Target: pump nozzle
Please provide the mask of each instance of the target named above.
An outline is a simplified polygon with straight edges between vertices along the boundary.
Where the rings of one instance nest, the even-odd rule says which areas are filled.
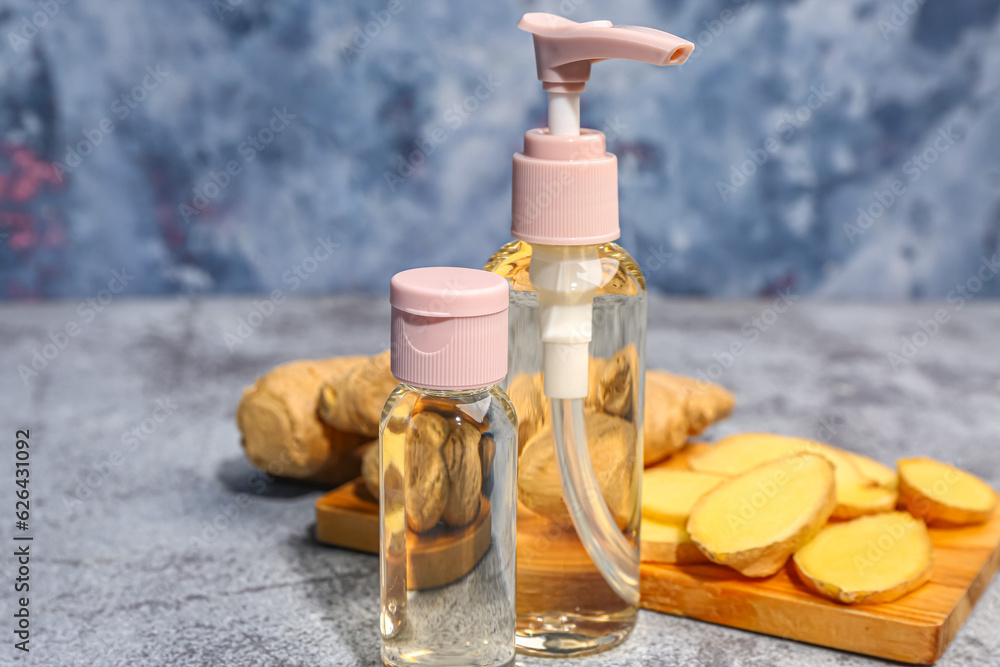
[[[627,59],[658,65],[682,65],[694,49],[693,43],[668,33],[642,26],[616,25],[604,20],[579,23],[556,15],[544,13],[526,13],[517,26],[533,35],[538,76],[547,92],[581,93],[590,77],[591,64],[605,59]]]
[[[683,64],[694,49],[693,43],[668,33],[641,26],[615,25],[606,20],[579,23],[560,16],[546,13],[526,13],[517,26],[533,35],[538,79],[543,82],[543,89],[549,92],[549,132],[554,135],[571,136],[579,135],[580,122],[579,97],[589,79],[592,63],[609,59],[624,59],[645,62],[661,66]]]

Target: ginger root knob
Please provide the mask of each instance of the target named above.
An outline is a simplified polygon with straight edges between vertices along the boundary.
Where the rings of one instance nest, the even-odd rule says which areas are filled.
[[[482,471],[479,454],[480,432],[474,424],[464,421],[454,427],[443,447],[442,452],[449,480],[449,494],[444,507],[443,520],[451,526],[459,527],[469,524],[478,515],[482,485]]]
[[[445,418],[434,412],[419,412],[411,418],[406,437],[404,460],[405,476],[405,507],[407,524],[414,532],[423,532],[433,527],[442,518],[449,491],[449,480],[442,448],[449,434],[449,424]]]

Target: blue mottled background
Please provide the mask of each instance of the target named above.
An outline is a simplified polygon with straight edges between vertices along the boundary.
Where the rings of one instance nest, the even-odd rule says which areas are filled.
[[[508,237],[510,161],[526,129],[544,124],[545,100],[534,74],[531,39],[514,27],[523,11],[553,11],[572,18],[652,25],[689,38],[699,46],[690,62],[679,69],[615,62],[597,64],[583,104],[584,124],[606,130],[619,157],[623,244],[633,251],[655,289],[680,294],[743,298],[787,289],[814,296],[891,299],[944,296],[978,272],[985,276],[977,295],[997,296],[1000,282],[982,263],[1000,250],[1000,4],[997,0],[801,0],[483,2],[382,0],[26,0],[0,2],[0,293],[5,298],[84,297],[106,287],[118,270],[132,293],[384,290],[393,271],[421,264],[479,265]]]

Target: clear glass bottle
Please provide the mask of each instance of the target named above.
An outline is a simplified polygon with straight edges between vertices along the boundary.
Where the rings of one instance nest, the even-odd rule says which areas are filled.
[[[508,288],[502,279],[486,272],[463,269],[417,269],[399,274],[392,279],[392,372],[401,381],[384,406],[380,427],[380,624],[382,660],[387,665],[499,666],[513,664],[515,652],[516,418],[513,405],[500,386],[506,367]]]
[[[553,484],[558,496],[559,479],[555,458],[547,453],[552,449],[549,407],[541,394],[542,344],[539,337],[538,301],[528,276],[532,250],[530,243],[514,240],[497,251],[483,267],[507,279],[510,289],[508,381],[506,386],[519,415],[519,466],[517,536],[517,646],[523,653],[541,655],[583,655],[605,650],[623,642],[634,626],[638,608],[615,593],[589,557],[559,499],[544,495],[539,487]],[[643,390],[647,304],[645,280],[635,260],[615,242],[599,245],[603,281],[593,302],[593,328],[590,346],[590,384],[586,401],[589,447],[604,497],[625,537],[637,548],[639,543],[642,455]]]

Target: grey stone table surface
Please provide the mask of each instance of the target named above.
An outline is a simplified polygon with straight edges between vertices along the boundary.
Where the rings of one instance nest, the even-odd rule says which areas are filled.
[[[242,387],[276,364],[300,358],[375,351],[386,348],[388,307],[384,298],[358,296],[265,304],[260,298],[115,300],[110,303],[60,302],[0,306],[2,437],[6,443],[0,452],[0,614],[0,664],[83,665],[378,665],[376,557],[320,546],[309,535],[318,488],[262,479],[242,457],[233,415]],[[958,463],[1000,487],[1000,303],[917,303],[910,305],[684,301],[651,298],[648,349],[650,366],[695,375],[705,372],[735,392],[739,403],[732,417],[710,430],[709,438],[749,429],[816,436],[889,462],[902,455],[920,452]],[[878,662],[859,656],[643,610],[632,638],[619,649],[574,663],[583,666],[670,665],[860,665]],[[16,429],[31,429],[31,652],[13,650],[14,438]],[[1000,665],[1000,585],[994,581],[940,665]],[[554,665],[551,661],[522,659],[522,665]]]

